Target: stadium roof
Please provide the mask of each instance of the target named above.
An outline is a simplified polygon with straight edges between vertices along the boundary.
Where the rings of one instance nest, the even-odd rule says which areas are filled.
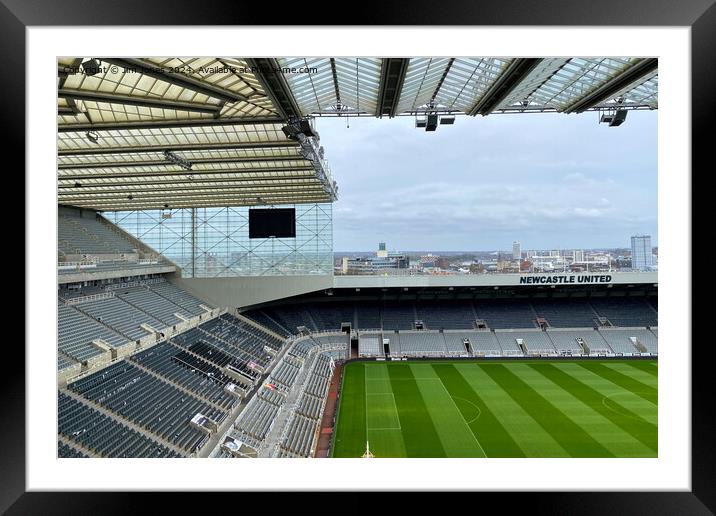
[[[58,203],[107,211],[141,209],[330,202],[337,198],[337,189],[315,137],[300,142],[288,138],[281,129],[288,120],[316,116],[364,116],[387,117],[433,113],[475,115],[480,114],[542,112],[580,113],[588,110],[651,109],[658,108],[658,61],[652,58],[300,58],[209,58],[65,58],[58,60]]]
[[[495,58],[491,57],[455,58],[280,58],[276,60],[303,115],[338,115],[397,116],[431,112],[465,114],[469,115],[518,112],[556,112],[573,113],[619,107],[623,109],[656,109],[658,105],[658,60],[651,58],[621,58],[617,57],[579,58]]]
[[[336,187],[314,139],[302,143],[288,138],[281,129],[293,112],[286,112],[261,74],[242,71],[254,65],[250,61],[234,58],[154,58],[132,59],[96,58],[67,58],[58,60],[58,200],[61,204],[107,211],[193,207],[289,204],[333,201],[336,197]]]

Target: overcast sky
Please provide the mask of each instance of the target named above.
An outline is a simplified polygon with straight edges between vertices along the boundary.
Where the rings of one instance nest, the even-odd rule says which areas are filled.
[[[657,244],[657,111],[630,111],[624,124],[614,128],[598,123],[598,114],[497,114],[485,117],[458,117],[453,126],[439,126],[435,133],[415,128],[412,116],[391,119],[351,118],[349,129],[344,118],[319,118],[316,123],[329,162],[339,186],[339,200],[333,205],[335,251],[370,251],[377,248],[377,242],[385,241],[390,250],[480,251],[502,249],[511,251],[512,240],[520,240],[523,249],[629,247],[632,234],[651,234],[653,246]]]

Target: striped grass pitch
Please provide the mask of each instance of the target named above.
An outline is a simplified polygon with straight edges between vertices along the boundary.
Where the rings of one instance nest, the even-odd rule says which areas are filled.
[[[360,457],[365,451],[367,440],[374,457],[657,457],[657,362],[653,360],[603,360],[505,361],[477,361],[351,362],[345,367],[332,457]]]

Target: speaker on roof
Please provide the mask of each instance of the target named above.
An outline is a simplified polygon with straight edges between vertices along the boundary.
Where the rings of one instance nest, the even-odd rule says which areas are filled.
[[[618,109],[609,124],[610,127],[615,127],[621,125],[625,121],[628,111],[624,109]]]
[[[438,123],[438,115],[436,114],[428,114],[427,116],[426,127],[426,131],[435,131],[437,127]]]

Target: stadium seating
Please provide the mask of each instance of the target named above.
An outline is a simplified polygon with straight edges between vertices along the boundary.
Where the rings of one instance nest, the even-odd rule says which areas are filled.
[[[407,356],[444,356],[448,352],[445,344],[445,340],[442,333],[427,331],[402,331],[395,335],[399,338],[400,350],[401,354]],[[392,340],[391,342],[391,354],[392,352]]]
[[[341,329],[342,323],[350,323],[352,327],[354,324],[355,308],[353,303],[341,302],[326,302],[324,303],[314,303],[307,305],[307,309],[316,325],[318,331],[337,331]]]
[[[644,328],[631,328],[627,329],[617,328],[602,328],[598,331],[615,353],[640,353],[644,352],[658,354],[658,345],[656,336],[651,332]],[[638,343],[642,345],[645,349],[641,350],[633,343],[632,338],[636,338]]]
[[[413,303],[401,302],[386,302],[384,303],[382,316],[383,324],[383,329],[388,330],[409,330],[414,329],[414,323],[416,319],[415,308]]]
[[[473,353],[489,355],[499,355],[503,353],[494,331],[486,330],[476,330],[474,331],[445,331],[443,335],[446,342],[447,349],[451,352],[460,354],[465,352],[465,347],[463,343],[463,339],[469,339]]]
[[[184,290],[169,282],[165,281],[148,284],[149,289],[160,295],[174,304],[179,306],[194,316],[206,314],[206,311],[199,306],[204,303]]]
[[[361,333],[359,337],[359,356],[374,356],[383,355],[382,334],[366,333]]]
[[[382,328],[380,308],[376,303],[368,303],[362,302],[360,303],[356,303],[356,321],[359,329],[378,329]]]
[[[489,302],[480,300],[476,300],[474,304],[478,318],[485,320],[489,328],[494,329],[531,328],[536,328],[535,320],[536,316],[528,302],[524,301],[502,300],[490,300]]]
[[[601,316],[606,317],[613,326],[629,327],[646,326],[657,326],[657,314],[654,310],[643,298],[621,297],[594,298],[590,298],[590,303],[597,313]]]
[[[58,440],[58,458],[88,458],[88,455],[87,455],[64,443]]]
[[[580,345],[577,339],[581,339],[587,346],[591,350],[590,344],[591,338],[596,332],[593,328],[586,328],[582,330],[556,329],[549,329],[547,333],[558,353],[562,354],[567,353],[574,355],[584,354],[585,350]],[[597,336],[597,338],[602,339]]]
[[[189,425],[190,418],[200,413],[219,423],[227,416],[226,412],[214,407],[158,378],[147,373],[126,361],[122,361],[70,384],[69,389],[115,414],[130,421],[156,436],[167,441],[188,453],[195,453],[207,440],[207,435]]]
[[[317,430],[317,425],[316,421],[298,414],[293,418],[286,436],[281,444],[281,449],[287,452],[286,457],[309,457],[311,452],[311,448],[315,434]]]
[[[551,327],[573,328],[590,327],[594,327],[598,325],[595,320],[597,315],[585,300],[563,299],[543,299],[535,298],[531,302],[537,315],[546,319]]]
[[[132,356],[129,361],[151,371],[170,383],[176,384],[190,391],[205,401],[218,405],[225,409],[229,409],[236,403],[236,398],[223,390],[224,385],[232,381],[217,368],[181,349],[168,343],[164,342]]]
[[[193,316],[181,307],[177,305],[151,290],[145,286],[139,286],[128,289],[117,290],[115,294],[117,297],[159,320],[166,326],[173,326],[183,321],[173,314],[178,313],[188,320]]]
[[[265,327],[274,332],[287,338],[292,332],[287,329],[275,320],[259,309],[260,310],[251,310],[243,313],[243,315],[250,318],[262,326]]]
[[[502,330],[495,332],[503,350],[519,348],[517,340],[521,340],[528,353],[551,354],[557,353],[547,333],[541,330],[525,331],[516,331]]]
[[[142,434],[120,423],[108,416],[80,402],[61,392],[58,392],[58,430],[65,438],[78,444],[102,457],[149,457],[166,458],[179,457],[180,455]]]
[[[427,329],[474,329],[475,315],[472,305],[469,301],[452,301],[432,302],[425,301],[416,303],[418,317],[425,325]]]
[[[82,302],[74,305],[77,309],[82,311],[93,318],[111,327],[132,340],[138,340],[148,335],[148,331],[140,326],[146,324],[158,331],[167,326],[160,321],[146,313],[128,304],[118,297],[113,297],[87,302]]]
[[[119,233],[114,231],[105,223],[98,218],[90,218],[74,216],[60,215],[58,219],[58,244],[59,250],[66,254],[94,254],[92,255],[131,253],[136,252],[136,248],[129,240],[122,237]]]
[[[91,344],[93,340],[100,339],[115,347],[122,346],[128,342],[127,337],[123,336],[108,328],[102,324],[82,313],[73,307],[64,305],[61,301],[58,301],[58,348],[64,353],[77,361],[81,362],[103,353],[100,349]]]

